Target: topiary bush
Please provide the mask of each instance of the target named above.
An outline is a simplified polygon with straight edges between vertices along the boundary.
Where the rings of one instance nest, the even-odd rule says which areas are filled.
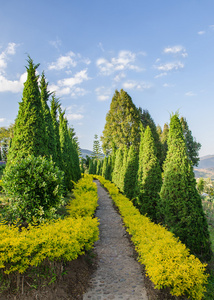
[[[53,217],[56,211],[56,209],[62,202],[63,196],[63,172],[59,170],[52,160],[40,156],[36,157],[31,155],[21,160],[14,160],[5,170],[2,180],[4,192],[8,198],[8,204],[5,209],[4,216],[6,220],[14,222],[18,219],[23,223],[24,222],[30,223],[36,219],[39,223],[45,219]]]

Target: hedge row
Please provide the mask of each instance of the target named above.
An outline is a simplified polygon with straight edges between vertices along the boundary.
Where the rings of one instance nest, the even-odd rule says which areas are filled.
[[[130,233],[131,237],[139,256],[139,260],[145,267],[146,273],[155,285],[155,288],[160,289],[167,287],[169,287],[172,295],[179,296],[187,296],[193,299],[201,300],[206,290],[205,285],[207,283],[206,264],[202,264],[198,258],[190,254],[189,249],[183,244],[170,232],[165,228],[150,221],[150,219],[143,215],[135,208],[130,200],[120,193],[118,189],[114,184],[100,176],[95,176],[109,192],[114,202],[118,208],[128,232]]]
[[[37,266],[47,258],[51,261],[70,261],[76,259],[77,257],[93,247],[94,242],[99,238],[98,222],[97,218],[92,218],[92,207],[96,207],[95,202],[95,198],[97,202],[97,195],[95,195],[95,187],[91,177],[80,180],[79,184],[77,183],[75,191],[75,196],[79,196],[77,191],[81,192],[82,197],[77,198],[80,204],[79,207],[82,207],[81,198],[85,202],[84,194],[87,194],[88,199],[93,199],[93,205],[91,206],[91,212],[88,216],[84,214],[84,217],[78,216],[76,204],[73,206],[72,201],[70,205],[71,216],[64,219],[65,220],[60,219],[42,224],[38,226],[30,225],[26,230],[24,227],[20,233],[19,229],[15,226],[9,226],[2,223],[0,225],[0,267],[6,274],[10,274],[12,272],[24,273],[29,266]],[[73,217],[72,206],[74,207],[75,217]],[[82,215],[82,210],[80,209],[80,215]]]

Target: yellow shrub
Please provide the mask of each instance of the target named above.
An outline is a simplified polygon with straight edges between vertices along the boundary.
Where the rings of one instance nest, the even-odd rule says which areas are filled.
[[[166,230],[163,226],[155,224],[148,218],[140,214],[140,212],[135,208],[130,200],[118,192],[117,193],[115,185],[106,180],[100,176],[96,176],[104,187],[107,188],[113,200],[117,206],[122,217],[127,230],[132,235],[132,240],[139,255],[139,261],[145,265],[146,272],[155,285],[156,288],[160,289],[165,287],[169,287],[172,295],[179,296],[186,295],[192,299],[202,300],[208,275],[205,272],[206,268],[206,264],[202,264],[199,259],[189,253],[189,250],[170,232]]]

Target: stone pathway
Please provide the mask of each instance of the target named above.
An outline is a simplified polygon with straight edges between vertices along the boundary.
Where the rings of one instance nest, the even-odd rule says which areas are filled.
[[[96,215],[100,220],[100,240],[96,242],[95,247],[98,257],[98,267],[91,279],[91,287],[83,296],[83,300],[102,300],[115,299],[138,300],[148,300],[144,284],[144,280],[141,271],[141,265],[133,258],[133,249],[129,241],[125,230],[122,225],[122,220],[118,213],[115,210],[112,204],[112,200],[109,196],[105,189],[101,187],[100,182],[96,181],[98,187],[99,205]]]

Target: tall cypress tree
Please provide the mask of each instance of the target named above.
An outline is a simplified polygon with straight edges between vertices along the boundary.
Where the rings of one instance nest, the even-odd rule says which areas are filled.
[[[114,168],[112,176],[112,181],[120,190],[121,188],[120,181],[120,177],[121,171],[123,160],[123,151],[120,147],[116,152],[116,156]]]
[[[40,87],[41,99],[45,124],[46,129],[47,141],[48,152],[50,156],[52,156],[53,161],[56,162],[57,162],[56,144],[54,131],[53,122],[50,111],[50,109],[47,103],[51,94],[48,90],[48,84],[46,81],[45,75],[43,71],[41,78],[40,85]]]
[[[111,102],[110,109],[106,116],[106,122],[103,133],[102,139],[103,145],[102,145],[104,153],[111,153],[114,147],[118,148],[126,146],[129,147],[133,144],[136,149],[139,147],[140,133],[140,127],[139,129],[140,123],[139,112],[132,100],[130,96],[123,90],[119,92],[116,90]]]
[[[138,154],[133,145],[132,144],[130,148],[129,148],[125,174],[124,181],[124,192],[126,196],[130,199],[132,199],[134,196],[135,186],[138,168]]]
[[[8,156],[8,164],[15,158],[22,158],[32,154],[35,156],[48,156],[48,151],[45,125],[42,106],[39,88],[38,83],[38,76],[36,75],[36,71],[39,65],[40,64],[34,65],[33,61],[29,56],[28,60],[27,75],[27,79],[24,85],[22,101],[19,104],[19,108],[18,115],[15,121],[14,134]]]
[[[190,249],[193,254],[206,259],[210,259],[211,253],[209,234],[206,218],[203,210],[200,196],[196,188],[196,183],[192,165],[187,156],[187,152],[181,123],[177,114],[176,114],[171,117],[168,142],[168,150],[167,157],[164,164],[164,179],[160,194],[161,199],[159,208],[163,218],[162,220],[175,235]]]
[[[124,194],[125,181],[123,180],[125,180],[125,176],[127,168],[126,168],[128,156],[128,148],[126,147],[124,147],[123,155],[123,159],[120,175],[120,184],[121,190]]]
[[[70,147],[71,151],[70,152],[71,158],[73,162],[74,169],[73,176],[74,174],[74,179],[73,179],[76,183],[81,177],[80,164],[78,152],[79,148],[78,141],[73,128],[68,127],[68,132],[70,140]]]
[[[54,132],[54,137],[56,153],[55,160],[56,164],[61,170],[63,169],[62,162],[62,158],[60,141],[59,128],[58,111],[60,107],[59,100],[54,96],[56,95],[52,95],[51,104],[51,108],[50,110],[52,121]]]
[[[140,163],[142,163],[141,167],[139,163],[139,169],[143,169],[138,174],[142,176],[141,181],[140,187],[138,195],[138,201],[140,208],[140,212],[147,215],[153,222],[157,222],[157,218],[156,213],[157,204],[160,202],[160,198],[159,193],[161,188],[162,180],[161,173],[161,169],[156,154],[156,150],[153,136],[151,130],[149,126],[147,126],[143,138],[143,144]]]

